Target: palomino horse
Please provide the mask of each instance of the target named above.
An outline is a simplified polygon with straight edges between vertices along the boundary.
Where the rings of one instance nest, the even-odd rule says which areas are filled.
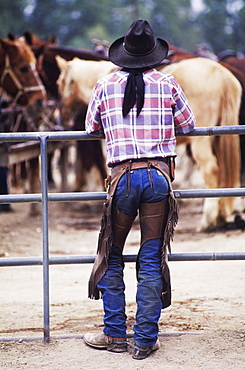
[[[245,58],[239,58],[227,53],[228,54],[223,53],[223,58],[220,59],[220,63],[223,63],[230,68],[230,70],[234,69],[239,71],[244,77],[245,80]],[[245,185],[245,135],[240,135],[241,150],[242,172],[242,184]],[[244,125],[245,123],[245,85],[243,89],[242,102],[240,112],[240,124]]]
[[[239,115],[239,124],[244,126],[245,122],[245,58],[237,58],[232,51],[224,51],[219,54],[219,59],[217,56],[217,59],[221,65],[228,69],[238,80],[241,85],[242,89],[242,95],[240,108]],[[196,55],[171,45],[170,50],[168,55],[168,59],[171,63],[175,63],[187,59],[196,58]],[[239,140],[240,138],[241,162],[241,184],[245,186],[245,135],[240,135]]]
[[[184,90],[197,119],[197,127],[234,125],[238,124],[239,109],[241,97],[241,86],[235,77],[226,69],[216,62],[203,58],[194,58],[161,68],[163,73],[172,73],[176,78]],[[207,188],[235,187],[239,186],[240,159],[239,142],[238,136],[223,135],[216,137],[178,137],[178,144],[185,142],[191,145],[192,154],[201,171]],[[59,62],[60,68],[63,69],[58,81],[64,115],[72,115],[80,104],[87,104],[92,92],[92,87],[98,78],[115,70],[115,66],[108,62],[93,62],[74,60],[63,65]],[[205,229],[218,226],[224,223],[227,217],[233,210],[233,199],[229,198],[213,199],[206,199],[200,229]]]
[[[36,67],[36,59],[30,48],[25,44],[17,39],[15,40],[4,40],[0,39],[0,85],[2,93],[13,107],[17,106],[21,107],[24,115],[20,120],[24,120],[29,122],[33,120],[38,120],[46,102],[46,92],[37,72]],[[38,158],[30,160],[31,175],[30,178],[30,192],[36,192],[40,190],[38,186],[39,182],[37,177],[38,173],[37,168]],[[7,168],[7,163],[3,166]],[[6,179],[1,179],[1,181],[6,181]]]
[[[65,60],[57,55],[56,60],[61,72],[57,82],[59,92],[62,92],[60,110],[61,108],[62,117],[67,121],[71,118],[70,113],[73,112],[77,114],[79,110],[81,102],[88,106],[91,96],[91,92],[97,80],[102,77],[114,71],[118,70],[118,67],[109,61],[100,61],[96,62],[83,60],[78,58],[68,61]],[[66,107],[70,108],[69,115]]]
[[[88,61],[75,58],[71,61],[67,61],[59,56],[57,56],[56,59],[61,72],[57,82],[58,87],[61,94],[61,100],[60,105],[61,115],[65,125],[69,126],[75,121],[75,129],[80,130],[85,130],[85,125],[84,125],[87,108],[91,95],[92,89],[98,78],[119,68],[109,61]],[[78,142],[77,148],[76,167],[76,178],[75,189],[79,190],[82,186],[86,186],[89,180],[87,175],[92,171],[94,173],[98,172],[97,184],[103,184],[105,178],[107,174],[102,146],[103,142],[95,140]],[[94,67],[91,75],[91,65]],[[90,191],[91,189],[92,180],[90,183]]]
[[[193,58],[169,65],[162,69],[163,72],[172,74],[177,80],[181,86],[187,97],[197,120],[197,127],[239,125],[239,111],[241,99],[241,87],[237,79],[225,68],[216,62],[205,58]],[[183,141],[190,143],[193,157],[200,169],[207,188],[231,188],[240,186],[240,160],[239,137],[236,135],[223,135],[215,137],[179,137],[178,142],[180,145]],[[233,210],[233,198],[207,198],[205,200],[203,217],[201,223],[201,228],[205,228],[222,225]]]

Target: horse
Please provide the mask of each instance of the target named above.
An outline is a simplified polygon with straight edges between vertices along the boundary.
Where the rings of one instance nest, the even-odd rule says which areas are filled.
[[[234,125],[238,125],[239,110],[241,98],[241,86],[235,77],[225,68],[216,62],[205,58],[192,58],[181,62],[158,68],[164,73],[171,73],[178,80],[188,99],[197,119],[197,127]],[[187,144],[191,146],[192,154],[202,173],[206,188],[238,187],[240,183],[239,179],[240,161],[239,140],[237,135],[228,136],[224,135],[219,137],[178,137],[177,144]],[[101,77],[117,69],[109,62],[99,62],[79,60],[74,60],[64,64],[63,68],[58,58],[59,65],[62,71],[58,80],[58,86],[63,107],[62,114],[70,116],[77,112],[79,105],[87,105],[94,83]],[[233,210],[233,198],[222,198],[220,199],[205,199],[200,229],[204,230],[218,227],[226,222],[228,216]],[[107,68],[102,68],[107,63]]]
[[[165,67],[161,69],[163,72],[172,74],[176,78],[186,95],[197,120],[196,127],[239,125],[239,113],[242,90],[238,81],[230,71],[216,62],[205,58],[191,58]],[[184,142],[190,144],[193,157],[200,169],[207,188],[231,188],[240,186],[240,158],[239,139],[237,135],[222,135],[217,137],[178,137],[178,145]],[[206,229],[222,225],[226,222],[227,218],[233,211],[233,198],[206,198],[204,204],[204,210],[200,228]]]
[[[108,60],[108,56],[104,53],[101,53],[101,50],[96,49],[92,51],[80,48],[74,48],[66,46],[56,45],[54,36],[45,41],[40,40],[37,36],[28,31],[27,30],[21,38],[30,46],[37,60],[37,68],[43,83],[50,98],[54,98],[59,100],[59,95],[56,82],[59,76],[60,72],[59,66],[57,65],[56,58],[57,55],[68,61],[76,57],[86,60],[93,60],[97,61],[104,60]],[[9,35],[11,37],[15,36]]]
[[[47,98],[45,89],[36,70],[36,60],[34,55],[29,47],[18,39],[10,40],[0,39],[0,85],[2,92],[1,97],[8,101],[12,108],[21,106],[22,116],[19,120],[18,126],[24,120],[29,124],[35,125],[35,122],[39,120],[42,111],[46,103]],[[39,182],[37,178],[37,166],[38,158],[34,158],[29,162],[32,169],[30,172],[31,174],[30,188],[31,192],[36,192],[40,189],[38,186]],[[6,179],[1,178],[1,181],[6,181]],[[7,163],[5,163],[5,167],[7,170]]]
[[[169,49],[168,54],[166,60],[170,61],[172,63],[178,62],[183,60],[184,59],[191,59],[197,56],[194,55],[194,54],[183,49],[175,46],[170,43],[169,44]]]
[[[71,61],[67,61],[63,58],[57,55],[56,60],[61,71],[57,83],[59,92],[62,92],[61,99],[60,109],[62,117],[68,125],[68,121],[71,117],[71,112],[77,115],[81,102],[87,106],[88,106],[91,96],[91,92],[97,80],[105,75],[117,70],[120,68],[109,61],[99,61],[95,63],[75,57]],[[71,91],[76,93],[73,98],[71,95]],[[90,69],[93,65],[92,74]],[[70,109],[66,110],[68,106]]]
[[[241,57],[243,58],[237,57],[235,53],[231,51],[227,51],[226,53],[220,53],[219,56],[219,62],[226,65],[231,71],[234,70],[238,71],[243,77],[244,80],[245,78],[245,57]],[[241,154],[242,168],[242,184],[244,184],[245,186],[245,135],[240,135]],[[245,123],[245,88],[244,86],[243,91],[242,100],[240,112],[240,124],[244,125]]]
[[[93,51],[89,50],[67,47],[54,44],[55,40],[53,36],[44,42],[27,30],[22,37],[25,41],[32,49],[37,59],[37,68],[48,95],[48,100],[53,101],[55,106],[58,108],[60,103],[60,98],[56,82],[59,76],[60,72],[59,66],[57,65],[56,56],[58,55],[67,61],[77,57],[87,60],[94,60],[98,61],[103,60],[108,60],[107,53],[101,52],[101,48],[95,47]],[[88,171],[93,166],[95,159],[93,153],[97,153],[98,156],[102,156],[101,150],[101,143],[97,141],[89,142],[79,142],[76,143],[78,155],[77,156],[79,160],[77,165],[75,191],[80,189],[81,179],[78,180],[78,176],[82,177],[81,171],[81,160],[83,160],[83,170]],[[69,126],[69,129],[76,130],[80,130],[84,129],[84,118],[87,111],[81,108],[79,113],[75,119],[72,127]],[[49,184],[54,183],[51,170],[52,152],[48,156],[48,178]],[[98,167],[102,177],[106,175],[105,166],[101,164],[97,164],[96,167]],[[61,150],[61,157],[66,158],[67,147]],[[67,184],[62,180],[62,190],[67,191]],[[60,121],[58,121],[58,128],[62,130],[64,127]],[[108,46],[104,41],[103,43],[103,50]],[[62,179],[65,179],[65,174],[62,174]],[[88,152],[91,155],[88,157]]]
[[[242,95],[239,114],[239,124],[244,126],[245,122],[245,58],[238,58],[235,52],[230,50],[226,50],[226,51],[219,53],[217,57],[217,61],[226,68],[236,77],[240,84],[242,88]],[[184,60],[189,59],[196,58],[196,54],[188,52],[180,48],[170,45],[170,50],[167,58],[171,63],[175,63]],[[240,135],[239,138],[240,142],[241,160],[241,184],[244,185],[245,183],[245,135]]]
[[[46,109],[42,113],[42,120],[45,124],[44,125],[45,130],[65,130],[61,123],[57,114],[59,105],[59,95],[56,82],[60,72],[56,62],[55,55],[62,55],[67,61],[77,56],[87,59],[95,60],[108,59],[106,56],[101,54],[101,50],[97,51],[92,51],[81,49],[66,47],[55,44],[56,40],[54,36],[50,37],[46,40],[41,40],[34,34],[26,30],[23,35],[18,38],[19,42],[26,44],[30,47],[36,58],[36,67],[43,84],[46,90],[48,98]],[[55,185],[52,172],[52,163],[54,152],[48,153],[48,185],[54,187]],[[68,191],[67,183],[65,180],[66,176],[62,172],[62,191]],[[60,157],[65,160],[68,149],[66,145],[64,148],[60,148]],[[11,41],[18,39],[13,34],[9,33],[8,36]],[[79,126],[75,125],[74,129],[80,129]],[[76,145],[80,146],[81,142]],[[86,146],[91,145],[86,143]]]
[[[41,112],[44,106],[44,102],[46,101],[46,92],[38,74],[36,68],[36,59],[30,48],[17,39],[13,41],[0,39],[0,88],[10,97],[12,105],[18,105],[24,108],[27,108],[28,113],[35,117]]]
[[[109,61],[95,61],[82,60],[78,58],[74,58],[69,62],[59,56],[56,56],[56,60],[61,72],[57,81],[57,85],[61,96],[60,105],[60,110],[62,119],[65,126],[70,126],[75,122],[73,128],[79,130],[85,130],[85,118],[87,109],[91,96],[92,89],[98,78],[110,73],[119,68]],[[104,159],[104,155],[101,141],[95,140],[90,140],[77,143],[76,170],[75,190],[79,190],[82,186],[85,187],[90,182],[90,192],[91,190],[91,181],[88,179],[88,173],[92,171],[98,174],[95,186],[102,185],[107,175],[107,171]],[[91,63],[93,66],[93,72],[91,76]]]

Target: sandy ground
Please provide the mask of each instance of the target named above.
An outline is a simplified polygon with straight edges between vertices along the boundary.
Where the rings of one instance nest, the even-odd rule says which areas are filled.
[[[50,312],[51,342],[47,345],[43,344],[43,301],[42,266],[18,267],[0,267],[1,290],[0,305],[0,369],[53,369],[58,370],[103,369],[172,369],[205,369],[240,370],[245,369],[245,282],[245,261],[202,261],[197,262],[170,262],[173,301],[171,307],[163,311],[160,321],[160,336],[161,348],[144,361],[134,361],[129,353],[116,354],[92,349],[85,345],[82,338],[87,331],[100,332],[103,326],[102,317],[102,302],[87,299],[87,283],[92,265],[70,265],[50,266]],[[86,204],[77,203],[49,203],[50,221],[50,256],[83,255],[95,255],[101,212],[101,202]],[[215,233],[206,233],[196,232],[201,216],[202,200],[185,200],[180,203],[180,220],[172,247],[173,253],[200,252],[226,252],[245,251],[245,234],[241,229]],[[32,219],[28,214],[29,204],[14,204],[12,213],[0,213],[0,224],[1,230],[0,257],[42,256],[41,215]],[[134,263],[127,263],[125,269],[128,325],[129,337],[134,323],[135,305],[135,289],[136,283]],[[139,225],[137,220],[128,238],[125,254],[136,254],[138,249],[139,235]]]

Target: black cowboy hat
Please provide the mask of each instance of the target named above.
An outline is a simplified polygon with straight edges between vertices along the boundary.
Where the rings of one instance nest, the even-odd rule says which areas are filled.
[[[155,39],[153,31],[147,20],[135,20],[132,24],[127,32],[125,36],[118,39],[113,42],[109,49],[109,57],[110,61],[117,65],[121,67],[130,68],[144,68],[149,66],[155,66],[161,63],[166,57],[168,53],[168,45],[166,41],[160,38]]]

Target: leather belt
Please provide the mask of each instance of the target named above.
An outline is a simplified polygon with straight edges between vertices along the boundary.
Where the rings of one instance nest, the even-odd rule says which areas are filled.
[[[136,162],[132,161],[134,162],[129,162],[130,171],[131,170],[132,170],[144,168],[148,168],[149,166],[150,161],[138,161]]]
[[[139,159],[134,159],[126,161],[124,161],[111,165],[112,168],[119,166],[124,167],[122,168],[128,167],[133,170],[136,169],[144,168],[148,168],[153,163],[155,163],[159,161],[162,162],[166,162],[164,163],[169,164],[169,161],[170,157],[165,157],[167,158],[161,157],[162,158],[156,157],[158,158]]]

